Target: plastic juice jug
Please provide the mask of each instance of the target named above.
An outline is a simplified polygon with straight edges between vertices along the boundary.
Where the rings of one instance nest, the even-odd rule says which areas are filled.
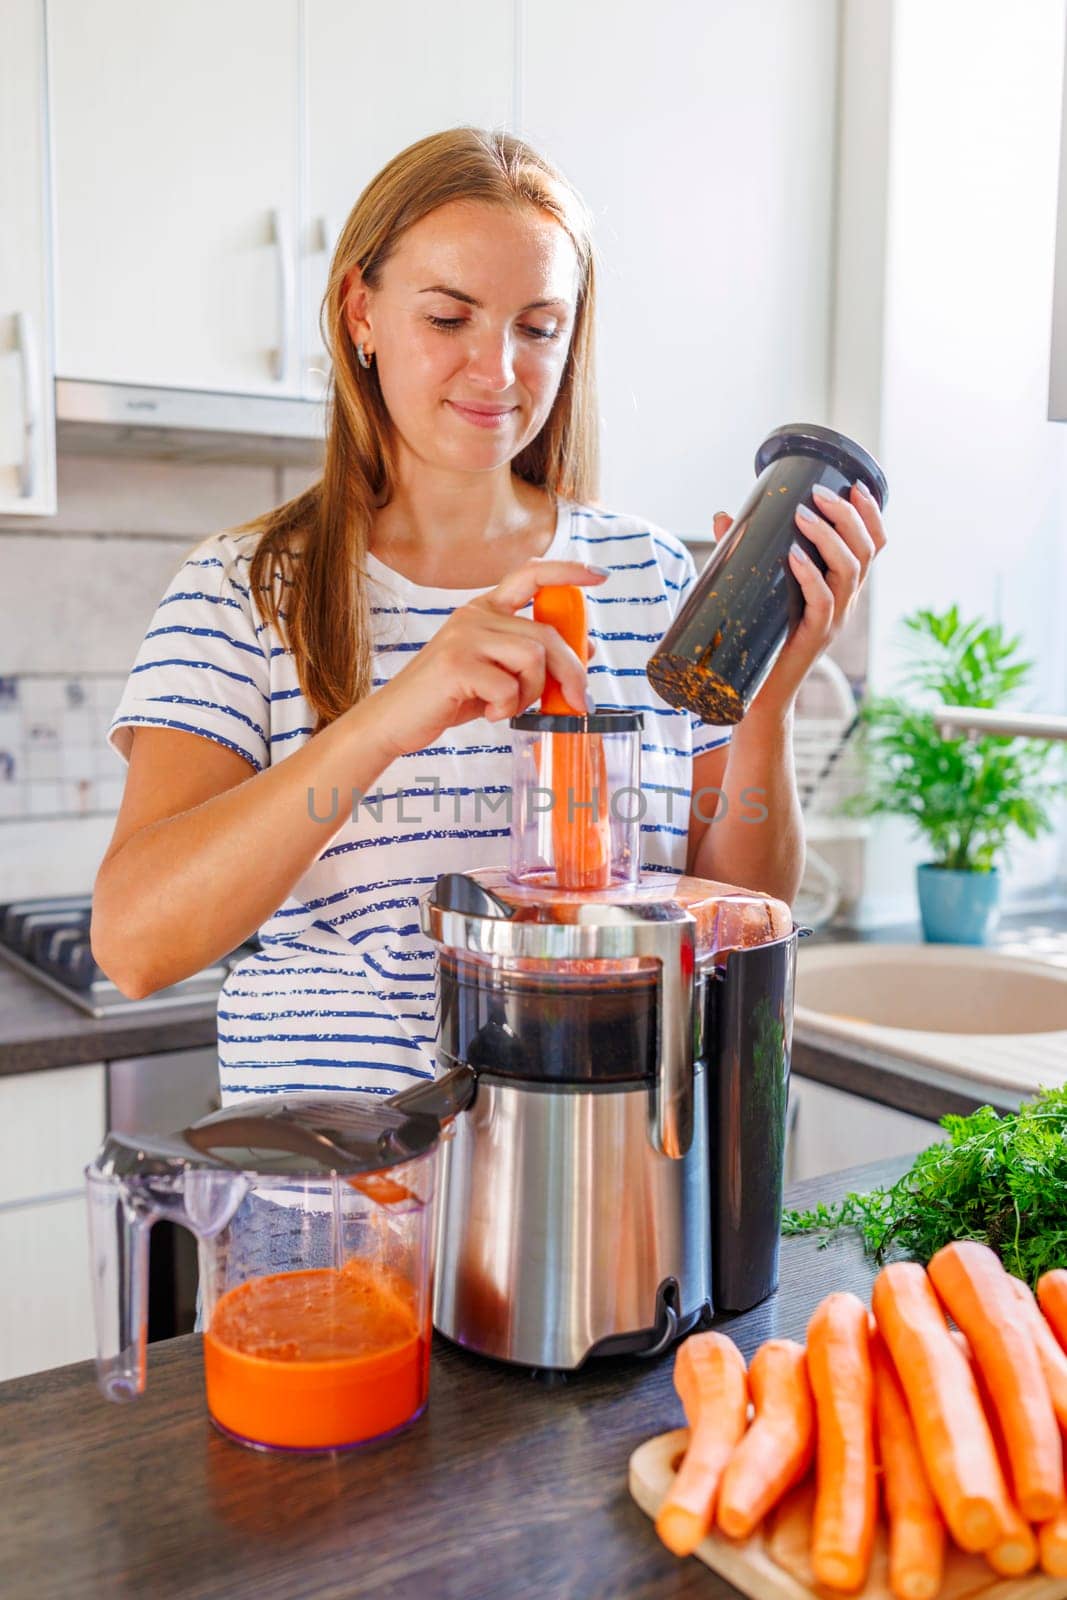
[[[170,1137],[110,1135],[87,1173],[100,1388],[113,1401],[131,1400],[144,1390],[149,1232],[160,1216],[189,1227],[197,1237],[205,1323],[204,1366],[208,1413],[223,1433],[254,1447],[299,1450],[341,1450],[390,1432],[419,1416],[428,1398],[432,1203],[442,1117],[432,1107],[441,1103],[437,1085],[429,1083],[386,1100],[368,1094],[288,1094],[238,1103]]]

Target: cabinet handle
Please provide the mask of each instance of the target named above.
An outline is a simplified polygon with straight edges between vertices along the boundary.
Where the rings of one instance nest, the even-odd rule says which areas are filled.
[[[332,256],[340,236],[340,228],[334,215],[330,214],[325,214],[318,219],[319,247],[320,253]]]
[[[273,376],[277,381],[286,382],[290,377],[291,354],[291,331],[293,320],[294,266],[292,249],[284,211],[275,208],[271,213],[272,241],[275,250],[278,311],[278,342],[273,354]]]
[[[41,417],[40,374],[32,321],[29,313],[21,311],[15,313],[15,344],[19,365],[21,398],[23,419],[22,430],[23,437],[22,452],[19,468],[19,493],[22,498],[33,499],[36,493],[37,442]]]

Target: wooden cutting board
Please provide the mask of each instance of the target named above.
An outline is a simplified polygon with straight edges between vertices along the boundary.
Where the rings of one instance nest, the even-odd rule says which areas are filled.
[[[696,1556],[751,1600],[842,1600],[841,1594],[814,1582],[809,1557],[813,1480],[809,1480],[793,1492],[755,1534],[745,1541],[733,1541],[714,1531],[697,1547]],[[950,1543],[946,1555],[945,1575],[937,1600],[1067,1600],[1067,1578],[1038,1574],[1010,1579],[997,1577],[981,1557],[964,1554]],[[688,1439],[688,1430],[683,1428],[651,1438],[635,1450],[629,1460],[629,1490],[640,1508],[654,1521],[669,1488]],[[884,1524],[880,1522],[869,1575],[858,1600],[895,1600],[888,1583],[888,1561]]]

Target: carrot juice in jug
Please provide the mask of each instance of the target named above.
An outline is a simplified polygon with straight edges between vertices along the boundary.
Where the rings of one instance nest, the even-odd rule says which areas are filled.
[[[219,1427],[243,1441],[271,1447],[312,1450],[346,1447],[392,1431],[417,1416],[427,1401],[430,1330],[419,1326],[411,1283],[378,1264],[354,1256],[339,1267],[308,1268],[251,1278],[224,1293],[216,1305],[203,1343],[208,1411]]]

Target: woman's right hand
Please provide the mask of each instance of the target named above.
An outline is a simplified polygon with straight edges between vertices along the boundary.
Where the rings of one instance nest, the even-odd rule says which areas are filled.
[[[512,718],[540,699],[547,672],[558,681],[568,702],[576,706],[588,705],[586,667],[554,627],[514,615],[544,586],[599,584],[609,575],[604,570],[575,561],[531,559],[505,576],[492,590],[457,608],[436,633],[399,673],[364,702],[380,714],[382,740],[393,757],[422,750],[448,730],[482,716],[493,722]]]

